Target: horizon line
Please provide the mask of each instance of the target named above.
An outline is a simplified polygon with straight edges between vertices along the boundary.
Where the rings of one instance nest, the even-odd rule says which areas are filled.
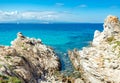
[[[0,22],[0,24],[103,24],[105,22],[54,22],[44,23],[32,22]]]

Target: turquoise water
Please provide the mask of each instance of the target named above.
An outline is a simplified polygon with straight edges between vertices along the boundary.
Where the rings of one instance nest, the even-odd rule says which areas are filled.
[[[16,38],[17,31],[18,32],[22,32],[25,36],[37,38],[40,38],[44,44],[48,45],[53,47],[58,55],[62,64],[62,70],[72,70],[72,67],[67,54],[67,50],[71,50],[75,48],[81,49],[82,47],[87,46],[88,46],[90,41],[92,41],[94,32],[95,30],[99,30],[102,31],[103,24],[86,24],[88,23],[80,24],[9,24],[5,23],[7,24],[0,24],[0,45],[10,45],[10,42]]]

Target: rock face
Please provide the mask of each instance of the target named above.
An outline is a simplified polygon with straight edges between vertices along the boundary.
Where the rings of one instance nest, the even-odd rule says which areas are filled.
[[[72,62],[74,67],[81,73],[82,79],[83,79],[85,83],[120,83],[120,22],[118,18],[114,16],[108,16],[105,20],[104,24],[104,28],[103,32],[101,32],[97,30],[95,32],[93,41],[91,46],[89,47],[85,47],[81,50],[79,50],[79,51],[75,49],[72,51],[68,51],[69,56]]]
[[[93,46],[97,46],[104,42],[104,39],[105,41],[107,37],[108,38],[114,35],[115,37],[115,34],[118,38],[119,37],[118,34],[120,34],[120,22],[117,17],[109,15],[105,20],[104,25],[103,24],[104,28],[103,32],[99,32],[98,30],[95,31],[94,36],[93,43],[92,44]]]
[[[54,53],[53,49],[43,44],[42,44],[41,40],[37,39],[39,40],[33,38],[29,38],[22,35],[22,33],[18,33],[17,36],[17,37],[13,42],[12,40],[11,46],[0,46],[0,75],[9,76],[13,76],[17,77],[22,80],[23,83],[38,83],[39,78],[40,79],[44,81],[46,76],[50,76],[57,70],[59,70],[60,65],[59,60],[55,53]]]

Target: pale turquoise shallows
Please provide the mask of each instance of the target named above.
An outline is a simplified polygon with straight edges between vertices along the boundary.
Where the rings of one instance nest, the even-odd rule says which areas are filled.
[[[103,24],[90,24],[86,23],[76,24],[9,24],[5,23],[7,24],[0,24],[0,45],[10,45],[10,42],[16,38],[17,31],[18,32],[22,32],[25,36],[37,38],[40,38],[44,44],[48,45],[53,47],[58,55],[62,64],[62,70],[68,70],[72,71],[72,67],[69,59],[67,54],[67,50],[71,50],[75,48],[81,49],[82,47],[87,46],[89,45],[89,41],[92,41],[94,32],[95,30],[99,30],[102,31]]]

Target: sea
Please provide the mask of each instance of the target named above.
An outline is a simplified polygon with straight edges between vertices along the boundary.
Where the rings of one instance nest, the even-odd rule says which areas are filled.
[[[103,29],[103,23],[61,23],[45,24],[21,23],[1,23],[0,26],[0,45],[4,45],[9,46],[11,45],[11,41],[13,41],[16,37],[18,32],[22,32],[23,34],[23,35],[34,38],[41,39],[44,44],[52,47],[55,51],[57,55],[60,59],[61,65],[61,71],[68,71],[72,72],[74,69],[69,59],[68,54],[67,55],[68,50],[73,50],[74,48],[78,48],[76,49],[80,50],[84,47],[89,46],[90,43],[93,39],[95,29],[96,30],[102,31]]]

